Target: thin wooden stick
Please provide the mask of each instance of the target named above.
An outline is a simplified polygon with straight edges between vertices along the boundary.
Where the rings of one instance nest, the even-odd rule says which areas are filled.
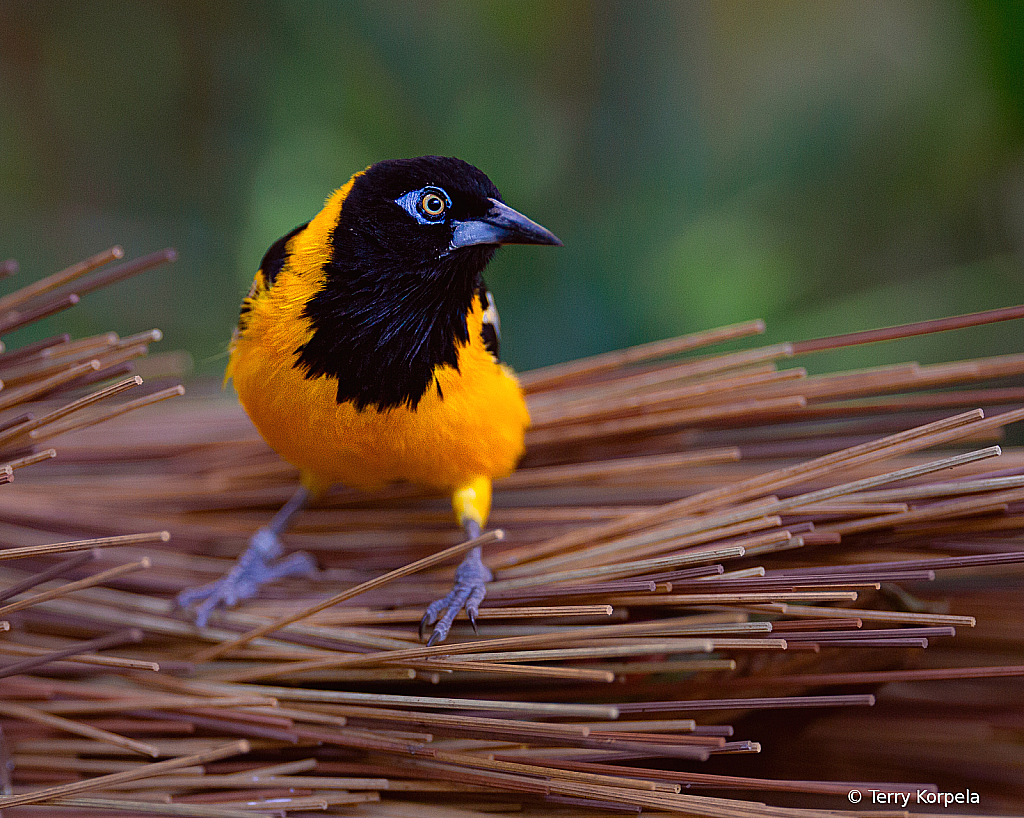
[[[500,663],[487,660],[460,661],[435,657],[429,661],[403,663],[415,668],[430,671],[461,671],[490,674],[506,674],[511,676],[562,679],[582,682],[611,683],[615,681],[615,674],[605,669],[594,669],[567,667],[554,667]]]
[[[0,601],[13,597],[40,584],[69,572],[96,558],[99,552],[81,554],[59,563],[45,570],[6,587],[0,590]]]
[[[79,580],[67,583],[47,591],[36,594],[14,603],[10,603],[4,606],[0,606],[0,615],[6,615],[13,612],[23,610],[41,602],[60,597],[79,590],[103,584],[110,580],[136,571],[149,569],[152,565],[152,561],[146,557],[139,561],[120,565]]]
[[[62,658],[66,661],[84,664],[135,670],[160,671],[159,663],[148,661],[102,655],[76,653]],[[44,648],[8,641],[0,643],[0,652],[14,655],[39,656],[52,657],[52,652]],[[75,650],[81,650],[81,645],[77,645]],[[53,660],[49,657],[47,661]]]
[[[85,540],[34,546],[29,546],[0,550],[0,561],[29,557],[48,556],[54,554],[88,550],[92,549],[170,541],[170,534],[167,530],[148,533],[103,537]]]
[[[92,404],[142,384],[142,379],[138,376],[134,376],[76,400],[43,416],[29,420],[0,434],[0,445],[43,426],[52,423]]]
[[[265,811],[253,811],[250,804],[245,808],[236,809],[213,804],[156,803],[149,801],[93,797],[62,797],[53,798],[49,803],[64,808],[82,808],[91,814],[98,810],[104,810],[108,812],[122,812],[134,815],[160,815],[175,818],[272,818],[282,813],[270,811],[281,809],[283,805],[267,803]],[[327,804],[321,800],[315,800],[313,809],[327,809]]]
[[[0,367],[5,368],[44,354],[47,349],[59,347],[70,342],[71,336],[65,332],[10,350],[0,350]]]
[[[869,694],[836,695],[707,699],[699,700],[625,702],[618,705],[620,713],[640,713],[690,711],[745,710],[750,709],[785,709],[810,707],[863,706],[874,706],[876,696]]]
[[[859,597],[856,591],[781,591],[779,592],[747,592],[727,593],[681,594],[624,595],[611,597],[613,604],[630,606],[749,604],[761,604],[775,602],[853,602]]]
[[[158,679],[147,678],[145,683],[171,685],[187,690],[245,693],[261,692],[281,701],[298,701],[331,704],[387,706],[408,708],[441,709],[528,713],[540,717],[598,719],[617,719],[619,712],[615,706],[582,703],[566,704],[554,702],[524,702],[496,699],[478,699],[413,695],[386,694],[263,685],[252,685],[218,681],[187,682],[182,680]]]
[[[760,319],[671,339],[644,344],[615,352],[604,353],[566,364],[558,364],[526,373],[519,378],[526,392],[541,391],[568,379],[591,375],[620,368],[627,365],[689,351],[700,347],[761,333],[765,331],[765,324]]]
[[[976,617],[958,615],[896,611],[885,611],[862,608],[853,609],[833,608],[805,605],[792,605],[787,603],[750,604],[750,609],[759,612],[770,612],[796,617],[848,617],[853,614],[862,619],[868,620],[921,625],[948,625],[974,627],[978,624]]]
[[[122,258],[124,254],[123,249],[116,245],[81,262],[74,264],[63,270],[29,284],[14,292],[0,299],[0,314],[8,312],[24,304],[40,295],[51,291],[83,276],[114,260]]]
[[[39,397],[55,389],[88,373],[94,372],[99,369],[98,361],[93,360],[79,364],[30,384],[0,393],[0,409],[7,409],[19,404]]]
[[[1018,677],[1024,676],[1024,666],[1018,665],[1009,666],[936,668],[927,668],[904,670],[861,671],[834,673],[800,674],[777,676],[772,681],[797,686],[871,684],[884,684],[899,682],[954,680]],[[730,680],[725,683],[732,687],[742,680]]]
[[[481,608],[478,614],[478,619],[528,618],[610,616],[614,610],[610,604],[595,604],[593,605],[533,606],[527,607],[495,607]]]
[[[803,379],[807,371],[800,369],[791,369],[786,371],[745,374],[677,386],[656,391],[639,392],[623,389],[623,394],[595,395],[590,401],[562,402],[545,410],[531,410],[532,428],[559,427],[568,423],[577,424],[609,418],[623,418],[636,415],[677,410],[690,406],[696,407],[708,404],[722,405],[734,393],[749,393],[756,387]]]
[[[0,667],[0,678],[7,677],[31,671],[38,667],[69,657],[130,643],[139,642],[142,638],[142,632],[137,629],[125,630],[78,643],[60,650],[52,651],[42,655]]]
[[[1014,320],[1024,317],[1024,305],[1021,305],[958,316],[924,321],[879,329],[863,331],[793,343],[794,356],[848,346],[865,344],[957,329],[1010,320]]]
[[[78,294],[83,295],[157,267],[163,264],[176,261],[178,252],[172,248],[166,248],[122,264],[78,284],[75,289]]]
[[[586,579],[598,577],[611,578],[641,575],[686,565],[690,565],[743,557],[746,552],[741,546],[729,546],[698,552],[685,552],[671,556],[599,565],[574,570],[550,571],[541,577],[529,576],[499,580],[493,583],[496,591],[505,591],[539,584],[567,584],[579,579]]]
[[[274,697],[254,695],[240,696],[162,696],[158,695],[134,696],[127,694],[122,697],[105,700],[65,700],[44,702],[37,705],[39,710],[57,714],[91,714],[114,713],[143,709],[150,710],[170,710],[192,708],[228,708],[249,707],[276,708],[278,702]]]
[[[498,651],[473,654],[474,661],[483,662],[492,661],[504,663],[591,659],[664,653],[712,653],[715,649],[715,644],[712,640],[688,639],[677,639],[661,641],[644,640],[625,644],[609,644],[590,647],[547,649],[524,651]],[[784,648],[783,644],[772,646]]]
[[[37,357],[43,360],[50,360],[82,355],[92,356],[93,351],[106,349],[117,344],[119,340],[117,333],[107,332],[73,341],[69,339],[64,343],[48,346],[40,350]]]
[[[705,451],[687,452],[632,458],[623,458],[605,461],[580,463],[563,466],[553,466],[521,469],[496,483],[502,489],[556,485],[586,480],[596,480],[619,476],[634,476],[644,471],[688,467],[698,467],[740,460],[740,450],[735,446]]]
[[[0,334],[7,334],[44,318],[49,317],[78,304],[80,300],[80,296],[74,292],[43,300],[35,305],[28,305],[24,309],[9,311],[0,318]]]
[[[69,432],[85,428],[169,398],[183,395],[185,391],[183,386],[179,385],[161,390],[150,395],[126,402],[116,407],[110,408],[93,417],[84,419],[74,419],[60,423],[54,423],[30,432],[29,437],[34,441],[45,440]]]
[[[227,743],[205,751],[160,762],[154,762],[143,767],[58,786],[16,795],[4,796],[0,795],[0,808],[4,808],[49,802],[55,799],[91,790],[99,790],[116,787],[120,783],[155,776],[171,770],[202,764],[237,755],[244,755],[250,751],[251,745],[246,739]]]
[[[33,722],[55,729],[83,736],[104,743],[124,748],[151,757],[160,756],[159,750],[152,745],[142,742],[85,724],[48,713],[28,706],[0,700],[0,715],[10,718]]]
[[[61,767],[66,770],[77,772],[100,773],[120,772],[125,770],[138,769],[150,762],[141,760],[121,758],[113,759],[82,758],[72,757],[65,754],[60,761]],[[19,768],[51,768],[54,764],[54,754],[40,754],[18,753],[17,760]],[[191,768],[185,768],[178,770],[179,774],[202,774],[203,768],[198,766]]]
[[[535,447],[624,435],[630,435],[670,428],[701,424],[712,420],[723,421],[787,411],[806,407],[806,399],[801,396],[784,396],[786,397],[743,400],[696,408],[668,411],[602,421],[576,423],[562,427],[551,427],[528,431],[527,436],[528,445]]]
[[[11,471],[33,465],[56,457],[56,450],[51,448],[18,458],[7,462],[2,468],[10,469]]]

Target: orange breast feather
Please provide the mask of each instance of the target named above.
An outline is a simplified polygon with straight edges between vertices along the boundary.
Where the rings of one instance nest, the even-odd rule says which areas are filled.
[[[304,484],[318,492],[335,483],[370,489],[399,480],[451,490],[475,476],[498,478],[512,473],[522,453],[529,416],[519,385],[509,368],[495,361],[482,342],[482,311],[476,299],[468,317],[469,343],[459,348],[458,369],[439,365],[434,373],[440,392],[431,386],[413,411],[403,407],[380,411],[336,402],[336,382],[327,376],[309,380],[293,366],[298,348],[310,335],[309,325],[301,315],[302,307],[319,282],[306,280],[286,265],[270,288],[252,297],[244,331],[235,339],[228,371],[242,404],[263,438],[285,459],[302,469]]]

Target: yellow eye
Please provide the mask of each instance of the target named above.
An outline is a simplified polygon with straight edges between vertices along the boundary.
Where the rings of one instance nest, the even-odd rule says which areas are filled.
[[[418,205],[419,209],[423,215],[432,220],[436,220],[444,214],[448,206],[445,198],[437,190],[425,190],[421,196]]]

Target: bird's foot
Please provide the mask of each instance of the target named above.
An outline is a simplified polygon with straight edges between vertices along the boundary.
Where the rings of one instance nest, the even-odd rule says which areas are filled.
[[[439,643],[445,639],[456,616],[464,607],[475,632],[479,606],[486,594],[486,585],[493,577],[492,573],[482,562],[480,546],[470,551],[456,570],[453,588],[444,598],[435,601],[428,606],[420,624],[419,633],[422,640],[428,627],[434,626],[426,645],[431,646]]]
[[[232,607],[240,601],[255,596],[263,584],[289,576],[311,576],[317,571],[314,559],[304,552],[294,552],[281,560],[284,549],[277,534],[269,528],[261,528],[252,537],[246,550],[229,572],[220,579],[212,583],[183,591],[177,597],[177,605],[183,608],[199,603],[195,610],[195,621],[199,627],[205,626],[212,612],[219,606]]]

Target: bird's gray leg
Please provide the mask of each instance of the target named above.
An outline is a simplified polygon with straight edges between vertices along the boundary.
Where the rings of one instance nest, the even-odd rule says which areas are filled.
[[[445,639],[456,616],[464,607],[475,632],[477,628],[477,617],[480,604],[486,595],[486,585],[493,577],[492,573],[482,562],[481,547],[477,546],[470,550],[456,571],[452,590],[443,598],[433,602],[428,606],[420,624],[420,639],[424,637],[426,629],[430,626],[434,627],[427,644],[432,647]],[[467,520],[464,525],[468,538],[475,539],[481,535],[480,525],[472,520]]]
[[[246,550],[226,575],[213,583],[183,591],[177,596],[177,605],[187,607],[199,601],[195,618],[198,626],[204,626],[210,615],[218,606],[231,607],[241,600],[254,597],[263,584],[288,576],[313,574],[317,570],[313,558],[303,552],[296,552],[281,559],[284,549],[280,537],[296,514],[304,507],[310,496],[309,489],[301,486],[272,519],[270,523],[253,534]]]

